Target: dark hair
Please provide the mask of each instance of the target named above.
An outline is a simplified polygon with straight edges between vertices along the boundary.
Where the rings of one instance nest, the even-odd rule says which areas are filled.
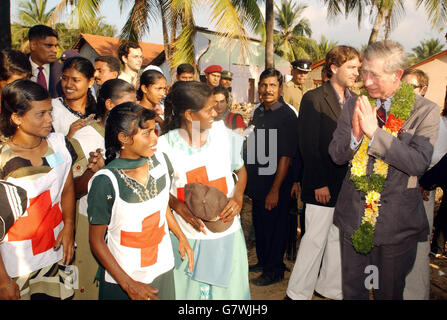
[[[261,74],[259,80],[259,84],[263,79],[271,77],[276,77],[279,83],[279,86],[282,86],[283,82],[283,77],[280,71],[277,70],[273,68],[266,68]]]
[[[140,45],[138,43],[127,41],[123,41],[118,49],[118,57],[122,64],[123,63],[124,65],[124,61],[122,60],[122,56],[123,56],[127,57],[131,48],[136,49],[141,49]]]
[[[54,37],[58,38],[58,35],[56,31],[50,27],[45,25],[35,25],[29,29],[28,36],[28,40],[32,40],[36,39],[40,40],[44,39],[48,37]]]
[[[48,99],[49,95],[48,91],[38,84],[28,79],[19,79],[5,86],[2,91],[1,98],[1,113],[0,117],[1,121],[0,125],[0,129],[3,135],[7,137],[11,137],[15,134],[17,127],[12,123],[11,116],[14,112],[15,113],[21,116],[25,114],[31,107],[30,101],[42,101]]]
[[[331,66],[333,64],[338,67],[341,67],[344,63],[357,57],[361,61],[361,56],[357,49],[349,46],[341,45],[342,46],[337,46],[331,49],[326,55],[325,61],[324,68],[326,75],[329,79],[333,76]]]
[[[107,164],[116,158],[117,153],[121,150],[121,143],[119,142],[118,135],[121,132],[130,137],[133,137],[138,131],[138,129],[145,129],[145,121],[155,119],[156,113],[137,104],[132,102],[125,102],[117,106],[110,111],[107,117],[105,127],[105,145],[106,153],[105,151],[106,158],[105,163]]]
[[[126,81],[119,79],[110,79],[103,83],[103,84],[99,90],[97,97],[97,105],[96,103],[97,111],[97,118],[102,118],[106,115],[107,109],[105,103],[107,99],[111,99],[113,101],[120,98],[124,92],[135,92],[134,87]]]
[[[88,79],[92,79],[94,76],[94,67],[92,63],[86,58],[79,56],[73,57],[66,60],[63,65],[62,70],[62,74],[66,69],[72,68],[81,73]],[[87,93],[87,98],[86,115],[93,114],[97,114],[97,110],[96,101],[92,93],[90,88],[88,88]]]
[[[162,129],[163,133],[179,128],[183,119],[185,111],[189,109],[195,112],[200,111],[205,105],[205,104],[212,94],[212,89],[204,83],[195,81],[183,82],[185,81],[178,81],[172,86],[171,91],[166,97],[164,102],[165,108],[165,120]]]
[[[428,87],[429,83],[429,78],[427,74],[423,71],[419,69],[406,69],[403,74],[402,76],[402,80],[405,76],[410,75],[414,75],[416,78],[419,86],[423,87],[426,86]]]
[[[228,105],[229,95],[228,89],[225,88],[221,86],[217,86],[212,89],[212,94],[214,95],[219,94],[223,94]]]
[[[25,74],[26,78],[30,78],[32,73],[31,65],[28,57],[20,51],[14,50],[5,49],[0,52],[0,80],[4,81],[8,80],[11,76]]]
[[[115,71],[119,73],[120,71],[120,62],[116,57],[112,56],[98,56],[95,60],[95,62],[105,62],[108,66],[109,68],[112,72]]]
[[[179,75],[183,73],[190,73],[194,74],[195,72],[194,67],[191,65],[187,63],[183,63],[185,64],[180,64],[177,68],[177,75]]]
[[[140,82],[139,87],[137,91],[137,98],[138,100],[142,100],[143,96],[143,91],[142,93],[141,87],[142,85],[149,86],[147,85],[152,85],[159,79],[164,78],[166,79],[164,75],[160,72],[156,70],[150,69],[143,72],[140,78]]]

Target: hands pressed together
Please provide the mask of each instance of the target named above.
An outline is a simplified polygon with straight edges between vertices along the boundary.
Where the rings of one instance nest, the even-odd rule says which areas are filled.
[[[378,127],[377,120],[377,113],[376,106],[372,107],[367,97],[365,96],[359,96],[356,102],[353,116],[352,121],[352,128],[353,134],[356,140],[360,141],[363,135],[365,135],[369,138],[373,138],[374,134]]]

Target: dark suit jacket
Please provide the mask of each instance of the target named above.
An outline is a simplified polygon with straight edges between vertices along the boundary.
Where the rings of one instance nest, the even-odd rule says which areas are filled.
[[[347,169],[347,164],[338,165],[333,162],[328,153],[328,147],[333,133],[336,128],[338,118],[341,112],[341,108],[335,91],[330,83],[326,82],[320,87],[306,92],[301,101],[300,110],[298,120],[298,137],[300,153],[303,161],[302,190],[301,195],[303,202],[323,206],[334,207],[344,177]],[[331,196],[330,202],[324,205],[316,201],[314,190],[328,185]]]
[[[420,191],[418,187],[418,176],[422,175],[429,165],[433,151],[433,146],[437,136],[440,120],[439,107],[434,103],[416,94],[416,99],[410,117],[404,124],[400,133],[395,137],[383,130],[377,130],[367,152],[370,157],[368,165],[368,172],[372,172],[373,159],[378,157],[389,164],[388,175],[381,197],[378,219],[376,223],[374,245],[395,244],[405,239],[414,239],[420,241],[426,241],[429,229]],[[350,172],[348,171],[343,183],[336,206],[334,216],[334,223],[345,233],[352,234],[359,226],[364,213],[365,193],[358,191],[350,179]],[[352,159],[356,150],[351,150],[351,125],[355,102],[354,98],[344,109],[339,119],[337,127],[329,147],[329,152],[333,160],[339,164],[345,164]]]
[[[60,79],[62,75],[62,69],[63,63],[62,64],[59,60],[59,59],[54,62],[50,64],[50,70],[49,89],[50,97],[55,98],[62,96],[63,96],[63,93],[61,85],[61,81]]]
[[[48,92],[49,92],[51,98],[55,98],[61,96],[62,88],[61,90],[60,83],[60,78],[62,74],[62,66],[57,59],[54,63],[50,63],[50,70],[48,82],[49,82]],[[57,85],[59,81],[59,89],[57,89]],[[27,58],[31,59],[29,53]]]

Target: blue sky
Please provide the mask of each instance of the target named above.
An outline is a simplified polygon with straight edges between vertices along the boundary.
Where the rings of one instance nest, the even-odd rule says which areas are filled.
[[[304,16],[310,20],[311,26],[313,32],[312,37],[318,41],[323,34],[327,39],[343,44],[359,47],[367,42],[370,34],[371,25],[367,20],[363,23],[360,29],[357,26],[356,18],[351,16],[346,19],[342,16],[333,21],[329,21],[326,17],[326,9],[323,5],[323,0],[303,0],[296,2],[307,4],[308,8],[304,12]],[[408,53],[424,39],[439,38],[444,44],[444,35],[446,30],[433,29],[428,22],[423,8],[416,10],[414,3],[417,1],[404,1],[407,3],[406,14],[400,18],[398,26],[391,34],[391,39],[400,42]],[[104,0],[100,10],[100,14],[105,17],[105,23],[115,25],[119,32],[124,24],[131,6],[124,7],[122,13],[119,11],[119,0]],[[151,32],[143,38],[143,41],[158,43],[163,43],[162,37],[161,22],[151,22]],[[196,24],[202,27],[207,27],[212,30],[214,25],[209,21],[209,11],[200,7],[200,13],[196,14]],[[13,17],[17,15],[18,3],[20,1],[13,0],[11,6],[11,13]],[[49,0],[47,5],[50,9],[61,0]],[[274,0],[279,3],[279,0]]]

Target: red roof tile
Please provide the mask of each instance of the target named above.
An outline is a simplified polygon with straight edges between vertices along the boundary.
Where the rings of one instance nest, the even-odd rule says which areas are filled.
[[[96,35],[81,33],[80,37],[76,43],[72,48],[79,50],[83,45],[86,42],[93,48],[98,55],[111,55],[117,57],[117,53],[121,39]],[[145,42],[138,42],[142,50],[144,58],[143,61],[143,66],[148,64],[164,50],[164,46],[162,44],[158,44]]]

